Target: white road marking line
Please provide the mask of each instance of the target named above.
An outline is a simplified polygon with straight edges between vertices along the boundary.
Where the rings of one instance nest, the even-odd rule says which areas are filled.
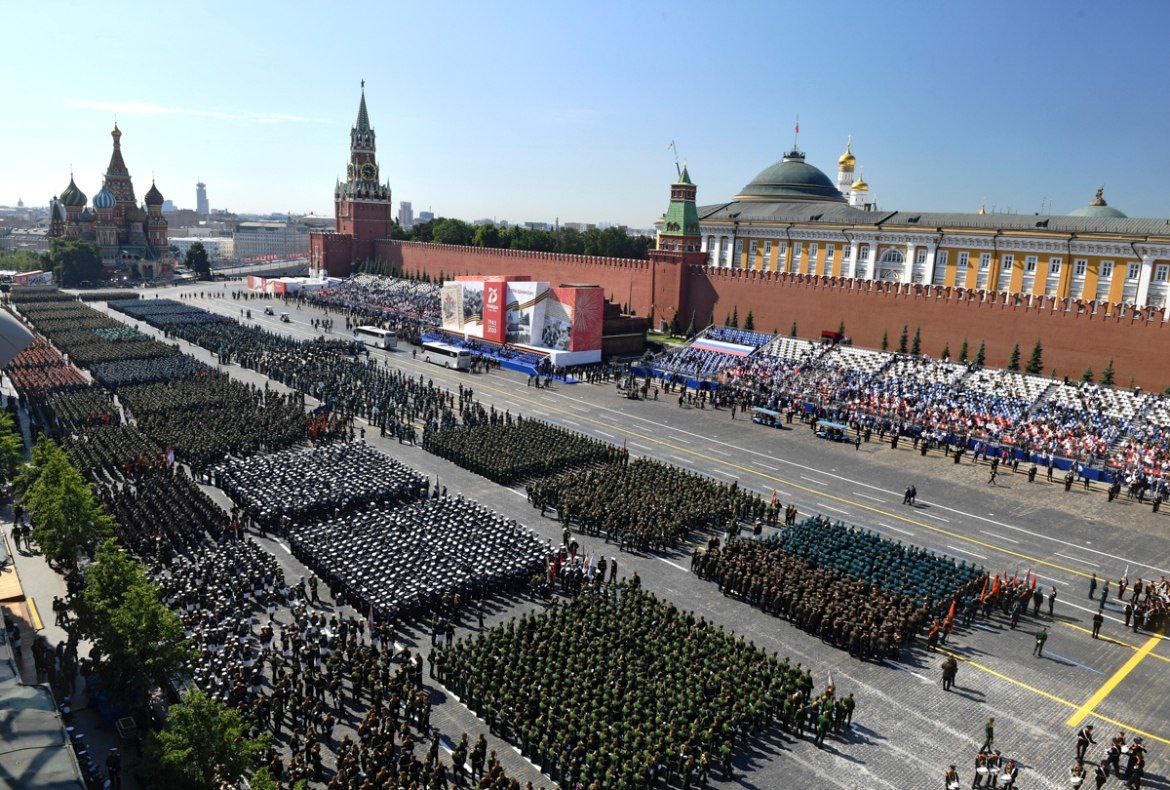
[[[878,522],[878,526],[898,532],[911,537],[915,537],[914,533],[905,529],[897,527],[880,522]]]
[[[719,455],[725,457],[731,457],[730,453],[720,450],[714,448],[710,448],[711,452]]]
[[[1065,586],[1070,586],[1069,582],[1058,579],[1051,577],[1037,574],[1033,571],[1034,575],[1039,579],[1041,579]]]
[[[946,518],[930,512],[925,512],[921,514],[929,517],[934,518],[947,523],[950,523],[950,519]]]
[[[824,486],[828,486],[828,483],[821,480],[809,477],[804,475],[800,475],[801,479],[813,482],[819,485]]]
[[[685,572],[689,572],[688,569],[662,557],[656,557],[661,561],[678,569]]]
[[[994,538],[1000,540],[1008,542],[1019,545],[1020,541],[1000,535],[999,534],[984,530],[979,530],[980,533]]]
[[[948,544],[946,548],[953,551],[969,555],[983,560],[988,561],[988,557],[957,547]]]
[[[640,449],[649,453],[656,452],[651,448],[636,442],[631,441],[627,443],[631,447],[635,447]]]
[[[993,628],[982,624],[973,622],[972,627],[985,631],[993,633],[998,633],[998,629]]]
[[[617,437],[609,433],[599,430],[595,430],[596,434],[607,437],[607,438],[616,440]]]
[[[861,497],[872,501],[882,503],[886,501],[880,498],[875,497],[859,492],[854,491],[853,494],[855,496]]]
[[[738,480],[739,478],[737,474],[731,473],[723,470],[715,469],[710,471],[712,471],[716,474],[722,475]]]
[[[691,461],[688,459],[681,458],[675,455],[669,455],[668,457],[683,464],[685,464],[688,469],[691,468]]]
[[[1055,552],[1055,555],[1087,565],[1096,568],[1101,567],[1099,563],[1086,560],[1085,559],[1060,552]]]
[[[829,505],[821,502],[817,502],[817,507],[837,512],[848,515],[851,515],[849,511]]]
[[[671,439],[673,441],[677,441],[683,444],[690,445],[694,443],[690,441],[676,436],[672,436]]]
[[[508,488],[509,491],[523,498],[527,499],[527,493],[512,488]]]
[[[886,659],[886,663],[901,671],[907,672],[927,684],[933,685],[933,681],[927,678],[923,675],[898,662]]]

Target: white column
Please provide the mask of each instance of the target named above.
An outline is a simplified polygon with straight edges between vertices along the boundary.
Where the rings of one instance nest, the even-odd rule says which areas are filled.
[[[916,249],[915,243],[907,243],[906,248],[904,265],[901,274],[901,283],[908,284],[913,281],[913,271]]]
[[[850,258],[847,270],[846,275],[851,278],[855,277],[857,268],[857,262],[859,251],[859,243],[854,239],[850,244]]]
[[[923,275],[923,284],[929,285],[933,284],[937,245],[928,245],[927,252]]]
[[[1135,300],[1136,305],[1140,307],[1146,306],[1149,294],[1150,285],[1152,278],[1155,256],[1153,253],[1148,253],[1142,257],[1141,266]]]

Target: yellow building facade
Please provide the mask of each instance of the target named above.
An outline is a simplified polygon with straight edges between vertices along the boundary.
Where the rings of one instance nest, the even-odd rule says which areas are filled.
[[[794,150],[760,173],[732,200],[698,209],[704,247],[710,266],[890,281],[1163,308],[1170,293],[1170,220],[1131,218],[1107,204],[1100,189],[1091,203],[1069,215],[879,211],[874,207],[869,186],[860,175],[850,144],[839,160],[836,184]]]

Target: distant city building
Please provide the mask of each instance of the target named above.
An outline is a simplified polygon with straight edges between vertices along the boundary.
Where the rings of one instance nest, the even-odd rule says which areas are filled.
[[[65,191],[51,201],[48,237],[78,239],[95,242],[99,246],[103,265],[108,268],[131,272],[142,277],[157,277],[169,271],[171,261],[167,240],[167,221],[162,215],[163,197],[154,183],[144,196],[144,206],[137,205],[131,177],[123,159],[120,144],[122,134],[116,123],[112,131],[113,149],[101,190],[93,197],[92,209],[87,206],[87,197],[76,185],[72,177]]]
[[[423,211],[419,213],[417,222],[421,223],[424,222],[433,221],[435,217],[434,213],[430,211]]]
[[[209,202],[207,197],[206,186],[203,182],[196,183],[196,213],[202,216],[208,216],[210,212]]]
[[[48,252],[52,243],[49,234],[49,227],[42,227],[21,227],[0,231],[0,250],[25,250],[31,252]]]
[[[397,218],[400,226],[406,229],[411,228],[414,223],[414,215],[411,202],[407,201],[400,202]]]
[[[285,222],[267,221],[243,221],[236,223],[233,233],[235,258],[246,258],[269,255],[291,256],[309,254],[309,233],[317,229],[312,224],[297,220]]]
[[[180,258],[186,255],[187,250],[195,243],[201,243],[206,250],[210,259],[214,261],[234,258],[234,239],[230,237],[196,236],[171,237],[168,242],[177,249]]]
[[[176,207],[172,200],[168,199],[165,199],[162,205],[162,213],[173,213],[177,211]]]
[[[552,224],[545,222],[533,222],[524,222],[523,227],[529,230],[538,230],[547,231],[553,228]]]

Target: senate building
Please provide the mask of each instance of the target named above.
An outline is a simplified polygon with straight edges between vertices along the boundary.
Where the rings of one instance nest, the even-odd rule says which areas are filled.
[[[839,158],[836,183],[795,148],[763,170],[728,201],[698,207],[702,250],[713,267],[887,281],[1145,307],[1165,307],[1170,276],[1170,219],[1131,218],[1107,202],[1100,188],[1088,204],[1069,215],[1039,215],[877,210],[850,144]]]

